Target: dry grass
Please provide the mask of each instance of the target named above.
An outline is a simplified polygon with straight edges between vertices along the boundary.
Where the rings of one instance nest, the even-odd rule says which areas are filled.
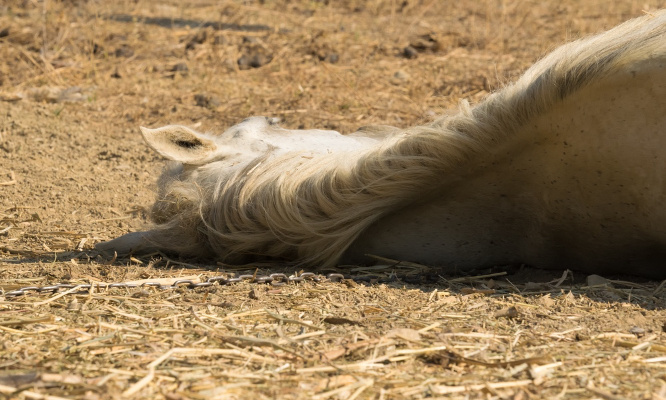
[[[197,1],[193,2],[8,0],[0,5],[0,287],[5,291],[31,285],[193,278],[201,280],[217,274],[295,272],[285,265],[234,267],[192,264],[159,256],[143,259],[101,259],[90,249],[94,243],[143,227],[160,161],[140,141],[136,127],[181,123],[218,131],[250,115],[280,116],[287,127],[326,127],[348,132],[368,123],[411,125],[453,108],[461,98],[479,99],[519,73],[541,55],[564,41],[603,29],[666,4],[656,1],[558,1],[466,2],[373,0],[365,1]],[[46,399],[77,398],[225,399],[230,398],[335,399],[471,398],[656,399],[666,398],[665,290],[661,284],[631,278],[586,280],[577,274],[520,269],[480,271],[476,277],[443,276],[422,266],[380,259],[379,266],[342,269],[353,280],[273,286],[244,283],[193,290],[181,288],[166,291],[150,288],[0,297],[0,390],[6,398]],[[213,22],[212,26],[154,25],[146,17]],[[261,67],[242,70],[237,61],[244,57]],[[247,24],[265,25],[269,30],[239,31]],[[416,58],[404,57],[405,46],[416,48]],[[234,30],[223,30],[214,23],[237,24]],[[123,20],[121,14],[144,18]]]

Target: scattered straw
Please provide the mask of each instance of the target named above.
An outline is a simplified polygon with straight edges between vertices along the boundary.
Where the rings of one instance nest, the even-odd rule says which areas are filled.
[[[465,278],[447,268],[432,269],[417,263],[374,256],[377,266],[342,266],[340,271],[357,279],[336,283],[300,282],[277,287],[243,282],[227,286],[162,291],[150,288],[30,293],[19,297],[3,297],[10,289],[64,282],[172,282],[229,274],[297,273],[296,266],[280,263],[234,266],[174,259],[161,253],[127,258],[97,254],[94,244],[147,226],[161,160],[142,143],[138,127],[183,124],[215,133],[251,115],[278,115],[284,127],[324,128],[349,133],[364,125],[385,124],[403,127],[425,122],[457,105],[463,97],[473,103],[510,80],[558,43],[606,28],[636,15],[656,2],[550,0],[539,2],[501,2],[392,1],[248,1],[185,2],[144,0],[113,2],[5,0],[0,8],[0,227],[0,393],[7,398],[52,399],[128,399],[281,398],[297,399],[490,398],[664,398],[666,283],[604,277],[603,284],[585,287],[586,274],[573,271],[536,271],[529,268],[480,270]],[[244,54],[267,62],[258,68],[240,69],[238,61]],[[251,32],[242,28],[256,23],[271,29]],[[404,57],[407,45],[417,50],[414,58]],[[219,22],[235,24],[233,29],[215,29]],[[113,19],[115,13],[139,18]],[[59,380],[46,374],[78,377]],[[172,24],[191,19],[190,26]]]
[[[456,386],[434,385],[430,386],[430,390],[437,395],[441,395],[459,393],[481,391],[487,389],[501,389],[523,387],[532,383],[532,380],[517,380],[519,381],[501,382],[480,384],[465,386]]]

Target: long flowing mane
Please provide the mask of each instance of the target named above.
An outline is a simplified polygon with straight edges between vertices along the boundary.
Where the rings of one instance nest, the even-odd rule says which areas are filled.
[[[214,185],[199,185],[195,182],[177,182],[162,197],[178,195],[195,209],[156,227],[180,251],[187,253],[192,242],[203,243],[224,260],[236,262],[260,258],[287,259],[310,265],[334,265],[360,233],[382,217],[410,204],[434,189],[443,191],[459,172],[469,167],[472,161],[488,154],[509,141],[519,128],[583,88],[602,83],[615,73],[651,59],[666,61],[666,12],[662,11],[623,24],[603,34],[582,39],[560,47],[530,68],[518,81],[491,95],[474,107],[463,101],[457,114],[443,117],[427,125],[406,129],[373,149],[355,153],[333,154],[307,159],[295,152],[275,159],[258,159],[232,177],[221,179]],[[155,214],[165,206],[158,201]]]

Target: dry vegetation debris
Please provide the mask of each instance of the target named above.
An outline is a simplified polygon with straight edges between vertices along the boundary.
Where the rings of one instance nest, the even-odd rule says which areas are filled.
[[[232,267],[215,264],[191,264],[159,255],[143,259],[104,259],[90,249],[94,243],[143,227],[161,161],[140,142],[136,127],[182,123],[204,130],[220,130],[250,115],[278,116],[287,127],[332,128],[347,132],[368,124],[411,125],[453,108],[462,97],[475,102],[516,75],[551,48],[576,36],[596,32],[665,4],[657,1],[578,2],[574,1],[452,2],[424,1],[231,1],[157,2],[146,0],[106,2],[9,0],[0,4],[0,289],[0,392],[7,398],[45,399],[76,398],[226,399],[230,398],[335,399],[475,398],[666,399],[665,292],[660,282],[531,270],[526,268],[480,271],[473,277],[449,276],[419,265],[382,260],[373,267],[349,266],[338,271],[352,278],[337,282],[304,281],[280,286],[245,282],[194,289],[120,288],[6,296],[13,289],[59,283],[203,281],[217,275],[298,272],[286,265]]]
[[[413,398],[442,396],[520,398],[585,398],[612,390],[630,398],[647,398],[661,390],[659,375],[666,357],[662,322],[649,316],[659,314],[664,302],[652,285],[610,280],[604,287],[572,286],[570,274],[542,283],[499,284],[505,273],[494,273],[495,277],[442,278],[435,284],[412,286],[395,279],[393,283],[368,285],[349,282],[304,282],[279,286],[244,283],[200,289],[161,290],[150,287],[131,290],[115,289],[47,296],[28,295],[1,300],[0,330],[4,340],[0,360],[5,371],[0,380],[7,394],[15,390],[56,396],[90,398],[122,397],[209,398],[302,398]],[[167,275],[196,279],[210,271],[171,270]],[[393,266],[371,271],[374,280],[388,279],[396,274]],[[616,301],[602,301],[606,295],[618,296]],[[154,276],[151,266],[141,272]],[[35,278],[19,284],[37,283]]]

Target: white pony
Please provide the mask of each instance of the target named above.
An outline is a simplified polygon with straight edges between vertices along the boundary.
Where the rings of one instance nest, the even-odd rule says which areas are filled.
[[[159,181],[159,194],[152,211],[153,230],[129,234],[98,245],[99,250],[123,253],[163,251],[188,256],[215,257],[226,262],[237,263],[261,260],[286,260],[313,267],[364,262],[366,253],[449,268],[451,272],[492,265],[523,263],[546,268],[570,268],[599,273],[623,273],[666,278],[666,10],[626,22],[610,31],[562,46],[531,67],[517,82],[491,95],[474,108],[463,102],[457,114],[441,118],[428,125],[402,129],[381,126],[363,129],[347,137],[332,131],[292,131],[280,128],[271,119],[251,117],[220,135],[201,134],[180,125],[141,130],[148,145],[172,162]]]

